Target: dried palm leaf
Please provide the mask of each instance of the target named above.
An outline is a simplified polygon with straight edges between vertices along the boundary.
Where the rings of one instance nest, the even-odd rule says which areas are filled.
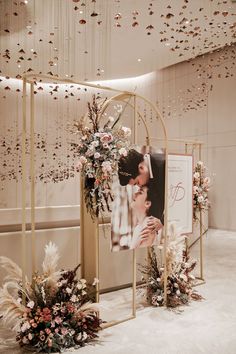
[[[87,317],[87,316],[95,314],[98,316],[99,314],[99,305],[95,303],[91,303],[87,302],[85,303],[81,306],[79,310],[80,314],[83,314],[83,316]]]
[[[4,280],[6,280],[18,283],[19,284],[22,284],[23,280],[23,276],[21,268],[14,262],[10,259],[7,257],[1,256],[0,259],[0,266],[8,273],[5,277]],[[31,287],[28,280],[27,276],[25,276],[25,289],[27,294],[30,295],[31,293]],[[24,292],[21,286],[19,285],[18,286],[17,290],[19,290],[22,292]]]
[[[48,285],[53,286],[55,286],[57,281],[61,275],[61,271],[57,271],[58,261],[60,257],[59,258],[58,248],[55,244],[50,241],[45,247],[45,257],[43,263],[43,272],[48,275],[47,276],[43,281],[47,281]]]
[[[5,325],[6,326],[11,329],[15,331],[19,331],[19,326],[23,315],[26,310],[26,307],[19,302],[17,300],[14,296],[10,294],[9,289],[11,288],[15,288],[17,289],[19,285],[17,283],[11,282],[6,282],[0,290],[0,315],[2,316],[2,320]]]
[[[17,264],[7,257],[1,256],[0,259],[0,266],[8,273],[5,277],[4,279],[7,280],[12,280],[18,282],[22,281],[22,271],[20,267]]]
[[[168,239],[169,243],[167,247],[167,253],[166,257],[167,271],[168,275],[172,274],[176,272],[178,267],[181,266],[181,262],[183,258],[183,251],[184,253],[186,247],[185,242],[186,237],[185,235],[181,235],[179,231],[174,224],[171,224],[170,226]]]

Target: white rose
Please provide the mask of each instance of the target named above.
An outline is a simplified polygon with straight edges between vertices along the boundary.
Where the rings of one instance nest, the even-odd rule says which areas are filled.
[[[83,166],[81,162],[79,160],[76,165],[76,169],[79,173],[81,171]]]
[[[198,188],[199,187],[195,186],[193,188],[193,193],[196,194],[197,194],[198,190]]]
[[[124,148],[120,148],[119,150],[119,154],[123,156],[127,156],[127,150]]]
[[[25,332],[26,330],[30,328],[30,325],[28,321],[26,323],[25,321],[21,327],[21,332]]]
[[[34,301],[30,301],[29,303],[28,301],[27,307],[28,307],[32,309],[33,309],[34,305]]]
[[[198,202],[201,203],[204,201],[204,197],[203,196],[199,196],[198,198]]]
[[[80,283],[77,284],[77,289],[80,290],[83,288],[83,285]]]
[[[85,156],[81,156],[79,160],[82,164],[85,164],[87,162],[87,158]]]
[[[102,170],[104,173],[111,172],[112,170],[111,162],[109,161],[104,161],[102,164]]]
[[[125,135],[126,137],[127,135],[127,137],[131,135],[131,129],[127,127],[122,126],[124,127],[121,128],[122,130]]]
[[[72,289],[68,287],[67,286],[66,291],[69,295],[70,294],[72,293]]]
[[[93,145],[95,147],[99,146],[99,142],[96,140],[92,142],[91,145]]]
[[[96,159],[100,158],[100,156],[101,156],[99,152],[96,152],[94,155],[95,160]]]
[[[78,299],[76,295],[71,295],[73,296],[69,299],[73,302],[76,302]]]
[[[197,172],[194,173],[194,178],[198,179],[200,176],[201,175]]]

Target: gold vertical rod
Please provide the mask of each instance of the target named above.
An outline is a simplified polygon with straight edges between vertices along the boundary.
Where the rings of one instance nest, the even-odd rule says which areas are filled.
[[[26,80],[24,77],[23,82],[23,92],[22,113],[22,157],[21,155],[22,161],[22,215],[22,229],[21,246],[22,252],[21,256],[22,260],[22,282],[23,290],[25,290],[26,284],[25,285],[26,271]],[[23,292],[23,303],[25,303],[25,297]]]
[[[200,278],[203,279],[204,279],[203,276],[203,233],[202,216],[202,210],[200,207],[200,221],[199,219],[200,227]],[[202,154],[201,153],[201,144],[199,144],[199,160],[201,161]],[[201,171],[200,173],[200,179],[202,178]]]
[[[134,248],[133,253],[133,286],[132,303],[132,314],[135,318],[136,316],[136,251]]]
[[[36,248],[35,239],[35,170],[35,156],[34,145],[35,141],[34,136],[34,83],[30,83],[30,174],[31,182],[30,180],[31,186],[31,244],[32,266],[32,276],[33,276],[36,270],[36,257],[35,252]]]
[[[136,103],[137,99],[135,94],[133,97],[134,101],[134,144],[137,144],[137,108]]]
[[[100,270],[99,269],[99,255],[100,251],[99,242],[99,217],[97,217],[95,223],[96,223],[95,234],[95,238],[96,256],[96,278],[99,279]],[[96,301],[98,304],[100,297],[100,282],[96,282]]]
[[[168,279],[167,268],[166,260],[167,256],[167,245],[168,239],[167,241],[167,236],[168,224],[167,226],[168,220],[168,143],[166,138],[166,147],[165,156],[166,154],[165,161],[165,194],[164,213],[164,304],[167,308],[167,283]]]
[[[189,246],[188,238],[187,236],[185,240],[186,252],[188,252]],[[185,143],[185,154],[189,153],[188,152],[188,143]]]
[[[136,251],[134,248],[133,253],[133,280],[132,305],[132,314],[135,318],[136,316]],[[134,100],[134,144],[137,144],[137,99],[135,94],[133,98]]]
[[[84,180],[81,174],[80,175],[80,251],[81,269],[81,278],[84,278],[85,276],[84,253],[85,253],[84,236],[85,231],[84,230]]]

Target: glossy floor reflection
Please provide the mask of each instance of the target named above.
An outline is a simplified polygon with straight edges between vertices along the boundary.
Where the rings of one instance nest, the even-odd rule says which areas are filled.
[[[205,260],[204,269],[206,284],[202,285],[197,288],[205,299],[200,302],[193,302],[188,306],[182,308],[183,312],[180,314],[164,309],[146,307],[142,305],[138,305],[137,318],[102,331],[100,335],[100,340],[98,344],[88,346],[73,352],[83,354],[91,353],[108,354],[112,353],[119,354],[139,354],[143,353],[154,354],[193,354],[197,353],[212,354],[236,354],[236,307],[235,303],[236,285],[236,232],[232,232],[210,229],[204,241],[205,247]],[[101,304],[104,312],[112,310],[112,317],[117,318],[117,313],[130,313],[130,295],[123,291],[104,295]],[[1,330],[0,354],[17,354],[22,353],[14,343],[11,333]],[[193,249],[193,256],[198,257],[199,244]]]

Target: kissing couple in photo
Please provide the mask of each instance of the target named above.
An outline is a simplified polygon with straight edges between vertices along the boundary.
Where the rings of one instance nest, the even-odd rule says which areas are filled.
[[[161,233],[164,223],[165,176],[165,154],[162,152],[158,152],[149,146],[149,150],[147,153],[147,147],[142,147],[140,152],[135,149],[129,150],[128,154],[120,159],[118,173],[120,186],[125,186],[129,185],[132,186],[132,201],[130,205],[132,216],[132,237],[129,249],[152,246],[160,241]]]

